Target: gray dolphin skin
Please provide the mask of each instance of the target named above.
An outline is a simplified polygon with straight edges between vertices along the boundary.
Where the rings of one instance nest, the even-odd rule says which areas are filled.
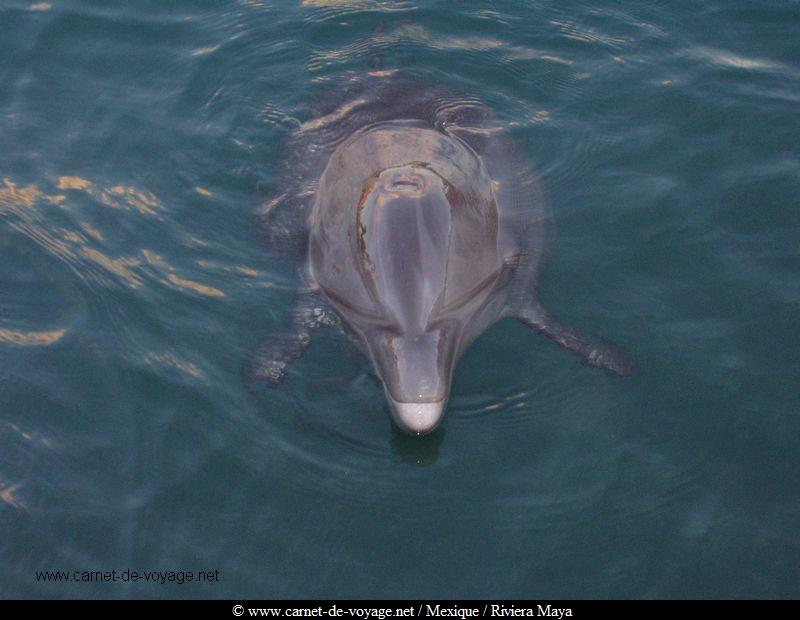
[[[285,193],[265,206],[258,216],[265,243],[285,256],[295,252],[301,285],[287,317],[287,329],[262,341],[250,354],[242,372],[248,384],[262,380],[273,387],[283,379],[288,365],[306,350],[316,327],[340,324],[372,362],[396,425],[407,433],[424,434],[438,427],[444,415],[456,364],[470,343],[503,316],[513,317],[582,357],[585,363],[624,376],[635,366],[624,349],[595,336],[586,335],[555,320],[536,298],[539,273],[553,236],[552,217],[524,151],[479,100],[457,98],[437,87],[424,90],[417,81],[399,79],[390,72],[375,72],[365,77],[355,77],[337,101],[298,128],[288,142],[290,152],[282,177]]]

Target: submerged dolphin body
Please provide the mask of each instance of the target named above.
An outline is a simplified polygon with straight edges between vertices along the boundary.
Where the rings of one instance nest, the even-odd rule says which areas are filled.
[[[478,102],[454,100],[437,89],[406,101],[384,81],[377,86],[364,86],[341,105],[305,124],[296,132],[290,189],[260,215],[268,245],[287,248],[306,258],[299,270],[304,283],[289,313],[289,329],[263,340],[250,355],[244,369],[247,382],[262,379],[275,386],[282,378],[289,363],[303,354],[314,328],[340,321],[370,359],[381,381],[395,422],[404,431],[420,434],[432,431],[442,420],[456,363],[470,343],[498,319],[510,315],[583,357],[584,362],[625,376],[634,367],[623,348],[558,323],[536,299],[539,271],[553,234],[550,213],[522,149],[492,120],[487,108]]]

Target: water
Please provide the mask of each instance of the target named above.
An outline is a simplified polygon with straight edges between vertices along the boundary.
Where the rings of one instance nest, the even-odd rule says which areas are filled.
[[[800,193],[800,6],[796,2],[727,0],[657,3],[289,1],[165,2],[3,0],[0,17],[0,597],[798,597],[800,458],[798,197]],[[249,393],[238,377],[244,354],[264,335],[279,328],[294,285],[291,264],[268,258],[254,232],[252,213],[274,194],[281,140],[348,71],[367,71],[375,65],[411,69],[485,100],[525,146],[554,208],[558,231],[540,297],[561,320],[626,345],[640,362],[640,373],[624,380],[581,365],[572,356],[513,321],[501,321],[474,344],[458,367],[444,428],[421,441],[393,431],[381,390],[364,359],[339,333],[324,330],[277,391]],[[42,583],[35,570],[219,570],[219,583]]]

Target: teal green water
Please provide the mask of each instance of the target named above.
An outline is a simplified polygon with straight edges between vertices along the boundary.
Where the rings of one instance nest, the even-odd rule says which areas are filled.
[[[786,1],[560,2],[289,1],[165,2],[3,0],[0,17],[0,597],[800,597],[800,278],[800,156],[800,4]],[[553,207],[558,230],[540,297],[562,321],[626,345],[639,361],[640,373],[624,380],[581,365],[572,356],[514,321],[501,321],[475,342],[459,365],[444,426],[431,437],[412,439],[393,430],[382,392],[365,359],[336,331],[323,332],[277,391],[249,393],[240,382],[241,360],[262,336],[280,328],[294,285],[291,264],[270,259],[258,241],[251,214],[274,194],[281,140],[347,71],[368,71],[374,61],[386,68],[408,68],[485,100],[528,150]],[[38,583],[35,570],[219,570],[218,584]]]

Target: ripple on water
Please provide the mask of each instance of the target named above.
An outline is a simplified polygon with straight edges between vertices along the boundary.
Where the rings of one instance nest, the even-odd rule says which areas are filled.
[[[308,9],[308,13],[304,17],[305,22],[312,25],[321,24],[333,20],[341,20],[353,15],[373,12],[383,14],[410,12],[417,8],[417,4],[408,0],[393,1],[389,0],[302,0],[302,6]]]

